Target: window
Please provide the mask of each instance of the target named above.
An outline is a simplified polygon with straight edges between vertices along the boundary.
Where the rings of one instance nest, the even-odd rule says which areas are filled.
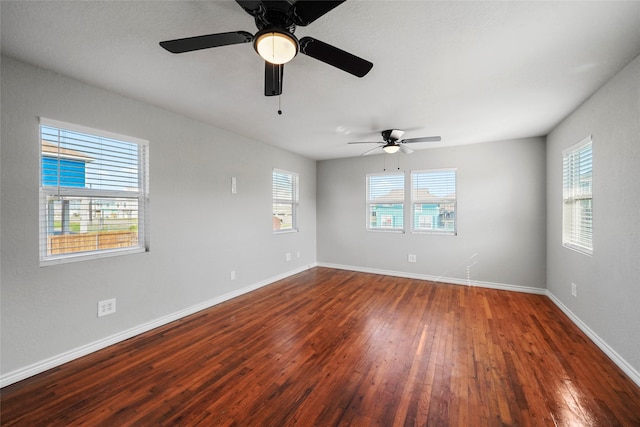
[[[404,231],[404,209],[405,177],[404,173],[386,173],[384,174],[370,174],[366,176],[367,200],[367,229],[371,230]]]
[[[298,216],[299,196],[298,183],[299,179],[297,174],[281,170],[274,169],[273,172],[273,233],[298,231]]]
[[[411,177],[412,231],[417,232],[432,232],[452,234],[456,234],[456,169],[441,169],[439,170],[413,171]]]
[[[40,124],[40,264],[46,265],[111,255],[140,252],[145,250],[144,218],[148,201],[148,146],[146,141],[50,120],[42,118]]]
[[[563,152],[563,246],[591,255],[593,251],[592,240],[592,145],[591,136],[573,146]]]

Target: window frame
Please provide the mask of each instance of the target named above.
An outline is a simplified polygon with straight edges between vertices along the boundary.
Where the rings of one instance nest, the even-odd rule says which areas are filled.
[[[562,245],[566,248],[589,256],[593,255],[593,150],[592,135],[587,137],[562,151]],[[579,201],[590,201],[585,224],[583,224],[582,212],[577,210],[576,206]],[[588,146],[589,150],[588,167],[584,172],[580,171],[582,166],[581,154]],[[588,191],[584,192],[584,181],[580,182],[580,176],[583,173],[589,174]],[[587,239],[583,238],[586,232]]]
[[[410,174],[410,201],[411,231],[414,234],[428,234],[457,235],[458,222],[457,193],[457,168],[439,168],[437,169],[411,170]],[[425,204],[425,202],[432,202],[439,205],[447,203],[454,206],[453,230],[433,229],[417,229],[415,225],[416,223],[416,210],[415,208],[417,204]],[[433,173],[452,172],[454,173],[454,197],[448,197],[416,198],[414,191],[414,186],[416,175]]]
[[[108,257],[145,252],[149,250],[148,228],[149,206],[149,141],[134,137],[46,118],[40,116],[38,127],[38,146],[39,166],[38,170],[39,206],[39,229],[38,233],[39,245],[39,263],[41,267]],[[43,137],[42,130],[43,126],[71,132],[86,134],[92,137],[103,138],[134,144],[138,146],[138,191],[99,189],[80,187],[43,185],[43,162],[42,145]],[[110,248],[50,255],[48,253],[48,229],[47,198],[52,197],[70,197],[105,199],[121,198],[137,200],[137,245],[121,248]]]
[[[272,230],[273,234],[283,234],[299,232],[299,174],[294,172],[276,168],[273,168],[272,173]],[[291,205],[291,228],[277,229],[274,227],[276,215],[275,210],[276,205]],[[277,198],[275,189],[276,185],[276,174],[287,175],[291,177],[291,199],[287,198]]]
[[[406,205],[406,172],[394,172],[370,173],[365,175],[365,226],[367,231],[390,233],[405,233],[406,227],[405,213]],[[402,198],[391,198],[385,201],[385,203],[373,203],[377,199],[372,199],[370,193],[371,188],[370,181],[372,177],[395,176],[402,176]],[[376,227],[371,226],[372,211],[371,206],[374,205],[399,205],[402,207],[402,227],[384,227],[380,226]],[[392,187],[389,191],[393,191]]]

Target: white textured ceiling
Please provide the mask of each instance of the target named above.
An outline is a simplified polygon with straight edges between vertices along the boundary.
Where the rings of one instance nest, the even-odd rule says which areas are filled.
[[[281,116],[277,114],[279,98],[263,96],[264,65],[249,43],[173,55],[158,46],[159,41],[240,29],[255,33],[253,18],[232,1],[0,1],[2,53],[9,56],[211,124],[314,159],[356,156],[371,147],[364,145],[346,145],[351,140],[379,140],[376,132],[388,128],[413,128],[404,137],[442,135],[442,143],[412,144],[415,149],[544,135],[640,52],[640,1],[612,1],[513,1],[348,1],[295,34],[300,38],[309,35],[375,63],[371,73],[360,79],[302,54],[285,66]]]

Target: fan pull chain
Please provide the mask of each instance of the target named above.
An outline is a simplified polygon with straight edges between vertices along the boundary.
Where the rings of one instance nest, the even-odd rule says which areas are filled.
[[[278,112],[277,110],[278,115],[282,115],[281,104],[281,95],[279,95],[278,98]]]

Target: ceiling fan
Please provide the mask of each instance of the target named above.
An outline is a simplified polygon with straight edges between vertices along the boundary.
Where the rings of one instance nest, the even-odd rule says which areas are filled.
[[[312,37],[304,37],[299,40],[293,35],[297,26],[304,26],[308,25],[338,6],[346,0],[330,1],[292,0],[267,1],[235,0],[249,14],[254,17],[258,32],[254,35],[245,31],[228,32],[197,36],[160,42],[160,46],[172,53],[181,53],[222,46],[253,42],[254,49],[265,61],[265,96],[281,95],[282,89],[284,64],[294,58],[298,52],[319,60],[361,78],[368,73],[374,65],[370,62]]]
[[[381,132],[384,142],[369,141],[363,142],[350,142],[347,144],[360,144],[373,143],[378,144],[378,146],[362,154],[362,156],[366,155],[373,154],[379,149],[382,149],[385,153],[392,154],[400,151],[406,154],[410,154],[415,151],[405,145],[410,143],[431,142],[437,142],[441,141],[441,136],[420,137],[416,138],[400,139],[404,133],[404,131],[395,129],[389,129]]]

